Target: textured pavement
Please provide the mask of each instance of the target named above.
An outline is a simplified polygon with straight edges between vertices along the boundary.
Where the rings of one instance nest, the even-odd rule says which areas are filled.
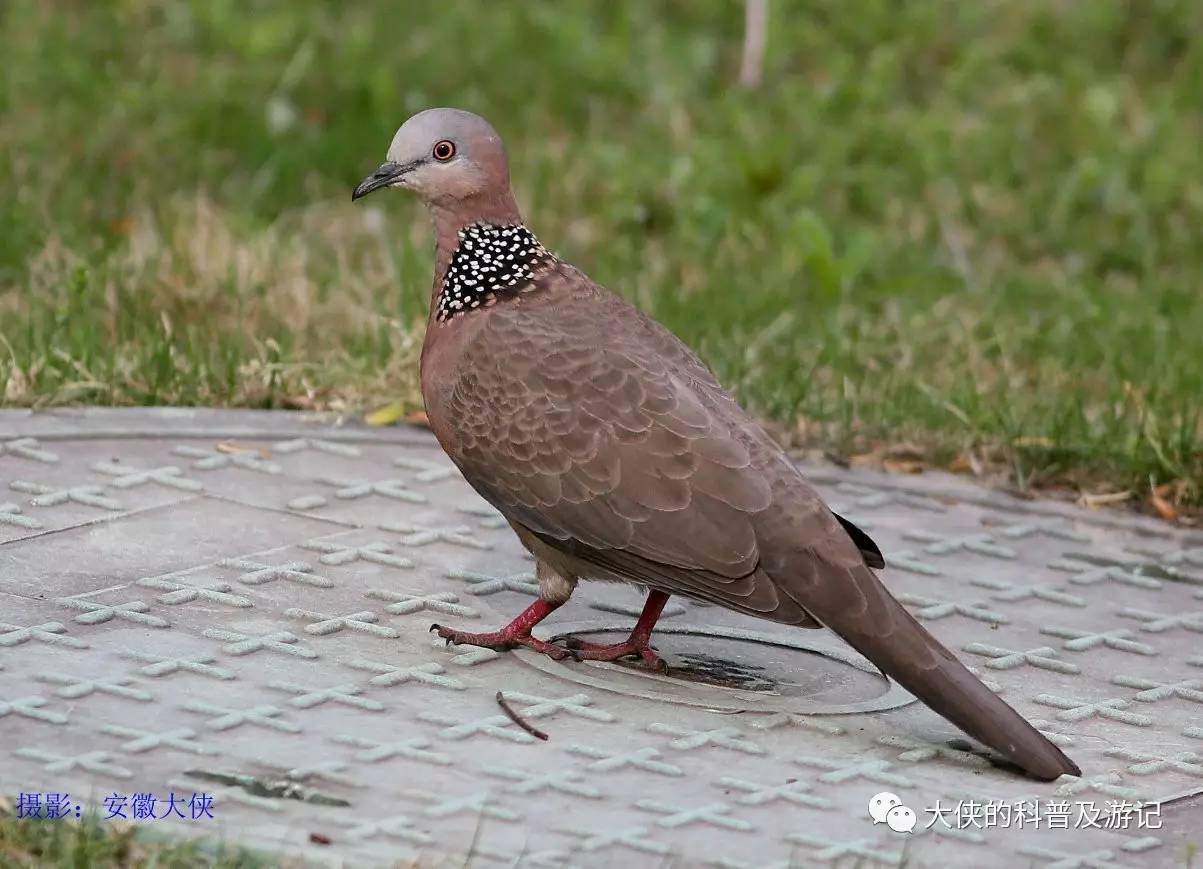
[[[478,629],[497,627],[530,602],[533,566],[504,522],[468,488],[425,431],[326,427],[294,414],[176,410],[0,412],[0,795],[67,793],[72,804],[106,813],[105,797],[142,793],[213,796],[212,817],[140,821],[161,831],[206,834],[337,865],[646,866],[1184,866],[1203,834],[1203,537],[1151,521],[996,495],[939,473],[906,478],[822,466],[807,469],[833,506],[874,534],[890,565],[884,580],[926,625],[1082,766],[1085,776],[1044,785],[1003,769],[826,632],[794,630],[674,598],[657,645],[674,669],[668,678],[613,664],[551,662],[532,655],[445,647],[427,632],[432,621]],[[639,611],[636,589],[590,583],[552,620],[557,631],[619,636]],[[914,833],[898,833],[869,819],[866,803],[879,791],[893,791],[917,816]],[[519,716],[549,737],[541,741],[507,718],[495,699],[499,690]]]

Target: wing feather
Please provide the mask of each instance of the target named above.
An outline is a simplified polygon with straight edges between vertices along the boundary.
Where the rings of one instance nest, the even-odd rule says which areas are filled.
[[[577,303],[561,298],[553,308],[518,304],[497,307],[463,350],[441,413],[454,422],[456,437],[444,446],[471,484],[508,517],[548,543],[595,567],[600,576],[636,581],[793,624],[814,624],[800,599],[778,586],[763,568],[758,531],[766,511],[771,511],[782,472],[800,482],[777,448],[724,391],[704,364],[671,333],[616,297],[599,293]],[[816,543],[839,527],[815,495],[785,504],[801,537],[796,546]],[[603,346],[596,341],[598,321],[612,325]]]

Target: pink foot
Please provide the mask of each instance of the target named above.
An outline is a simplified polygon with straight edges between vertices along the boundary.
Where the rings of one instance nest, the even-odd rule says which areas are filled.
[[[566,637],[563,644],[577,660],[615,661],[629,657],[638,658],[646,668],[667,674],[669,670],[668,665],[658,655],[647,639],[632,637],[622,643],[608,644],[599,644],[581,640],[574,637]]]
[[[520,646],[524,646],[556,660],[562,660],[569,657],[574,657],[573,653],[565,648],[536,638],[529,633],[523,633],[517,630],[513,630],[511,626],[498,631],[479,633],[464,632],[434,624],[430,630],[435,632],[449,644],[470,645],[502,651],[510,650]]]

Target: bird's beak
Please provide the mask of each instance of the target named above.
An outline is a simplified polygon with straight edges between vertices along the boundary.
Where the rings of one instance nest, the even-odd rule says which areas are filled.
[[[389,161],[384,163],[370,175],[365,178],[353,191],[352,200],[356,200],[378,189],[392,184],[399,178],[414,168],[413,164],[404,165]]]

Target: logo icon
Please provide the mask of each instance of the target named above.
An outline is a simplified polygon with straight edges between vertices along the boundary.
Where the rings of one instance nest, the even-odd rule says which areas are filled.
[[[882,792],[873,796],[868,802],[868,812],[874,824],[884,823],[893,831],[899,833],[910,833],[916,825],[916,816],[913,810],[903,805],[901,799],[895,794],[888,792]]]
[[[913,810],[903,805],[899,805],[891,809],[887,814],[886,823],[894,832],[903,833],[910,833],[914,828],[916,824],[916,816]]]

